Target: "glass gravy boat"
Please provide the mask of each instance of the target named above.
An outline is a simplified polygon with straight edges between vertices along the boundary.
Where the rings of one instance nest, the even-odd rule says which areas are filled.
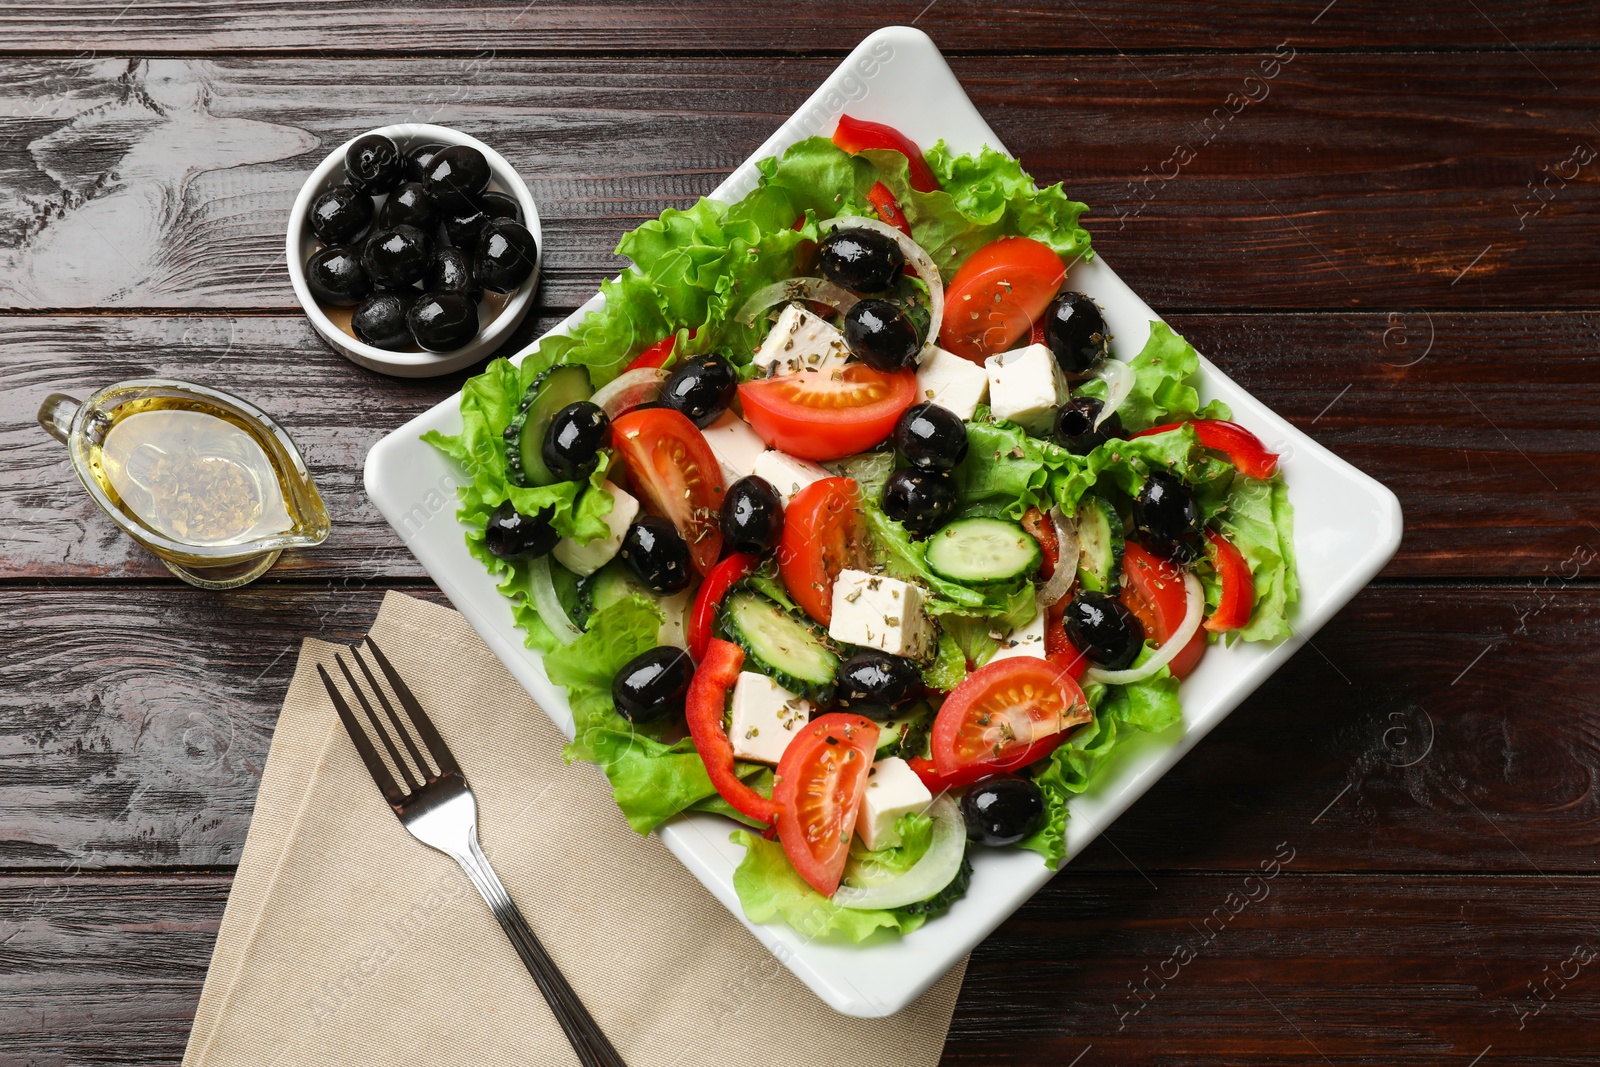
[[[249,583],[270,569],[285,548],[320,545],[330,531],[329,516],[299,452],[287,433],[262,411],[238,398],[200,385],[165,379],[138,379],[106,386],[82,402],[58,392],[46,398],[38,411],[39,424],[68,447],[74,469],[89,494],[114,522],[152,553],[178,578],[203,589],[229,589]]]

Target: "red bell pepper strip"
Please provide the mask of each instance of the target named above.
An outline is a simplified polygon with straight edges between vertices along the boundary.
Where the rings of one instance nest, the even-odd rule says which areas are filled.
[[[1041,549],[1042,559],[1039,575],[1041,579],[1048,581],[1053,575],[1059,559],[1059,543],[1054,524],[1039,507],[1030,507],[1025,513],[1021,521],[1024,530],[1037,541]]]
[[[911,233],[911,227],[900,205],[889,189],[880,182],[876,182],[869,190],[867,195],[881,221],[896,228],[909,237]]]
[[[1211,547],[1211,560],[1216,570],[1221,586],[1218,607],[1203,623],[1206,630],[1217,633],[1223,633],[1241,628],[1248,622],[1253,609],[1254,592],[1252,575],[1248,563],[1239,550],[1220,533],[1209,529],[1204,532]]]
[[[1278,455],[1267,450],[1259,438],[1249,430],[1230,420],[1184,420],[1194,427],[1200,443],[1207,448],[1226,453],[1230,461],[1242,473],[1255,478],[1270,478],[1277,470]],[[1129,440],[1176,429],[1185,423],[1181,421],[1156,426],[1128,435]]]
[[[669,360],[673,353],[676,339],[676,331],[648,347],[629,363],[624,372],[640,369],[660,368]],[[691,327],[687,336],[692,339],[697,331]]]
[[[926,193],[936,191],[941,187],[918,146],[894,128],[883,124],[854,119],[847,115],[842,115],[833,136],[834,143],[842,149],[853,154],[870,149],[889,149],[901,152],[908,160],[908,180],[913,189]]]
[[[691,613],[688,640],[688,649],[696,664],[704,660],[707,648],[712,639],[717,612],[729,589],[754,570],[760,560],[756,555],[736,553],[729,556],[714,566],[701,584]]]
[[[907,761],[909,766],[929,790],[936,795],[948,790],[966,787],[983,778],[1020,769],[1048,756],[1064,741],[1070,730],[1065,730],[1037,740],[1001,760],[976,762],[968,764],[947,775],[939,772],[931,758],[917,757]]]
[[[690,684],[686,702],[686,721],[695,746],[718,793],[736,810],[759,823],[772,825],[779,815],[779,804],[758,793],[739,778],[735,769],[733,748],[723,726],[725,698],[729,689],[737,682],[744,658],[743,650],[728,641],[712,638]]]

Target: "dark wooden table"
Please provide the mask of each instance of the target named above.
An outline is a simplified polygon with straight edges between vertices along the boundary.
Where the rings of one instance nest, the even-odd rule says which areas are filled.
[[[609,253],[623,230],[714,187],[871,28],[912,20],[932,34],[994,128],[1035,174],[1092,204],[1095,245],[1130,283],[1243,386],[1400,495],[1409,529],[1395,561],[1326,630],[975,955],[946,1050],[948,1063],[1155,1064],[1586,1064],[1600,1056],[1600,713],[1594,693],[1600,631],[1600,157],[1600,19],[1588,2],[1315,0],[1256,6],[1205,0],[996,5],[978,0],[775,6],[684,0],[656,4],[144,3],[75,4],[15,3],[0,13],[0,409],[0,1064],[172,1063],[180,1059],[296,647],[307,634],[345,641],[364,630],[387,588],[439,596],[360,491],[360,464],[370,444],[464,380],[396,381],[355,368],[318,341],[295,303],[283,266],[283,228],[294,193],[322,153],[358,131],[395,121],[436,120],[485,138],[520,168],[541,205],[548,244],[541,306],[514,343],[531,339],[583,300],[618,263]],[[298,436],[334,516],[336,534],[245,590],[215,596],[179,585],[94,511],[32,414],[42,396],[152,373],[212,383],[260,401]]]

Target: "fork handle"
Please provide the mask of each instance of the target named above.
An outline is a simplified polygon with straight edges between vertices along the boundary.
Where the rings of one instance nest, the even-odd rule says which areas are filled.
[[[474,838],[470,843],[470,852],[454,856],[483,897],[524,963],[585,1067],[626,1067],[624,1062],[557,967],[525,920]]]

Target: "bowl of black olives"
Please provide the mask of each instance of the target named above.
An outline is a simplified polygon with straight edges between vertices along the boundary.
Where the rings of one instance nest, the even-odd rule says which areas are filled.
[[[342,144],[311,173],[291,210],[286,257],[292,284],[315,330],[339,352],[369,369],[406,377],[429,377],[460,369],[486,358],[510,336],[531,308],[538,281],[542,241],[539,214],[527,186],[503,157],[473,137],[433,124],[400,124],[371,131]]]

